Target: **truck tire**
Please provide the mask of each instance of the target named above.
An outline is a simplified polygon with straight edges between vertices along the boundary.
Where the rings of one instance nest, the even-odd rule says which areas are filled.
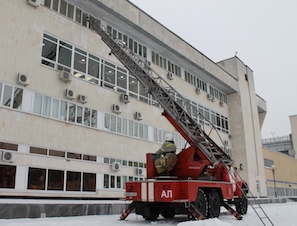
[[[208,218],[218,218],[220,214],[221,199],[219,193],[214,189],[207,195],[208,203]]]
[[[159,210],[157,209],[150,208],[150,214],[149,216],[145,216],[144,219],[150,221],[156,221],[159,216]]]
[[[204,217],[206,217],[207,213],[208,202],[207,199],[206,195],[202,189],[199,189],[197,195],[196,201],[195,202],[195,206],[198,210],[203,216]]]
[[[247,213],[248,205],[248,201],[246,195],[241,196],[243,197],[237,199],[235,203],[235,207],[237,212],[242,215],[245,215]]]
[[[168,209],[164,209],[161,214],[164,218],[170,219],[174,218],[175,214],[175,212],[174,208],[166,208]]]

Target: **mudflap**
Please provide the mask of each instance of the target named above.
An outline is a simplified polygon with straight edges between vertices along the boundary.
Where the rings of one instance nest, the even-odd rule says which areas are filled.
[[[185,205],[188,210],[193,217],[197,220],[204,220],[205,218],[195,206],[195,205],[191,203],[188,203]]]
[[[136,206],[136,202],[132,202],[128,207],[122,214],[120,217],[120,220],[125,220],[130,213],[134,210]]]
[[[238,219],[236,220],[242,220],[242,216],[236,211],[226,202],[222,202],[222,204],[228,211],[230,213]]]

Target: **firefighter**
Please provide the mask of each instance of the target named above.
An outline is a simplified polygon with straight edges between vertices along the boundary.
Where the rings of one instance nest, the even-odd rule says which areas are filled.
[[[168,172],[174,169],[178,159],[176,155],[176,147],[174,143],[172,134],[169,133],[165,135],[165,141],[164,143],[158,151],[156,152],[157,158],[154,163],[157,171],[160,174],[164,172]]]

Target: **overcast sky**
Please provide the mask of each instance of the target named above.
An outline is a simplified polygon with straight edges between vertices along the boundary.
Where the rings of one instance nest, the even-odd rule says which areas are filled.
[[[262,138],[266,138],[289,135],[291,131],[289,116],[297,114],[297,0],[292,0],[205,0],[129,0],[177,35],[215,62],[223,60],[234,56],[237,51],[237,57],[253,70],[254,74],[256,93],[267,102],[267,113],[264,124],[262,128]]]

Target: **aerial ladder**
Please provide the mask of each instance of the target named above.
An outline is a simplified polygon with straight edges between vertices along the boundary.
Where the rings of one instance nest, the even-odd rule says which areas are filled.
[[[182,180],[186,180],[190,178],[202,178],[205,171],[212,175],[208,178],[215,178],[220,181],[224,181],[226,172],[231,168],[234,162],[210,137],[201,127],[197,120],[194,120],[186,108],[192,104],[178,92],[157,73],[153,70],[147,60],[136,54],[126,46],[122,40],[118,39],[104,29],[99,20],[92,18],[88,19],[92,29],[101,36],[102,39],[111,50],[116,57],[145,88],[146,92],[151,94],[154,99],[159,103],[164,110],[163,114],[188,143],[191,146],[179,154],[180,167],[172,171],[169,175],[175,175],[171,178],[177,179],[170,182],[175,186],[181,186],[175,184]],[[184,202],[185,207],[192,216],[196,219],[204,219],[206,214],[210,214],[210,217],[215,217],[219,214],[214,214],[220,206],[223,206],[238,219],[242,219],[241,214],[247,213],[247,196],[248,188],[245,182],[237,179],[233,195],[221,194],[219,206],[216,210],[210,209],[201,212],[198,208],[204,200],[198,198],[203,194],[204,196],[204,190],[200,188],[201,184],[205,184],[202,187],[209,192],[207,198],[208,202],[215,202],[211,196],[218,197],[216,192],[212,192],[219,186],[223,186],[225,190],[230,189],[231,184],[228,180],[226,184],[215,185],[210,182],[206,183],[200,182],[196,186],[189,185],[189,190],[193,188],[198,189],[198,194],[194,202],[186,199],[174,198],[172,194],[167,191],[167,195],[172,196],[167,200],[161,199],[157,199],[155,193],[153,199],[154,206],[149,204],[150,198],[147,196],[145,202],[138,202],[133,199],[131,190],[136,187],[139,189],[137,193],[143,193],[142,189],[148,189],[152,183],[148,181],[145,186],[140,181],[136,186],[128,184],[126,190],[131,196],[126,195],[128,200],[134,200],[130,205],[123,213],[119,219],[125,219],[133,209],[139,207],[138,213],[142,214],[145,219],[151,220],[155,220],[160,213],[165,217],[173,217],[172,208],[168,208],[164,203]],[[147,154],[147,178],[150,179],[156,178],[156,171],[153,164],[153,154]],[[193,165],[189,166],[200,166],[192,168],[195,170],[182,170],[181,165],[188,165],[189,154],[198,154],[199,161]],[[228,200],[232,200],[237,196],[236,211],[230,206]],[[153,209],[159,205],[162,206],[159,212],[154,212]],[[232,174],[229,179],[236,177],[236,174]],[[164,187],[162,180],[159,184]],[[181,208],[178,205],[175,209]],[[144,212],[151,212],[145,215]],[[147,211],[148,206],[150,211]],[[210,167],[212,169],[206,170]],[[158,184],[152,185],[157,186]]]

